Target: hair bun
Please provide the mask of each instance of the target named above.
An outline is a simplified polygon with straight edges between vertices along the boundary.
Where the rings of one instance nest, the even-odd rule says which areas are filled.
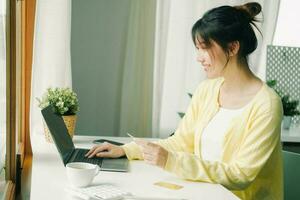
[[[260,4],[256,2],[251,2],[247,3],[243,5],[239,6],[235,6],[235,8],[243,12],[248,15],[248,17],[250,21],[254,19],[254,17],[258,15],[261,11],[261,9],[262,9]]]

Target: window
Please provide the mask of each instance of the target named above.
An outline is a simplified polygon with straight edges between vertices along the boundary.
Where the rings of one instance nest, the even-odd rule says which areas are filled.
[[[4,192],[5,182],[5,172],[4,167],[5,163],[6,143],[6,38],[6,32],[5,27],[6,15],[5,17],[6,11],[6,0],[0,0],[0,199],[2,198],[3,190]]]
[[[16,112],[17,114],[16,105],[17,96],[16,67],[16,63],[17,59],[16,54],[17,47],[16,42],[16,15],[17,1],[13,0],[0,0],[0,72],[0,132],[1,139],[0,144],[1,178],[0,188],[1,196],[5,199],[15,199],[16,171]]]

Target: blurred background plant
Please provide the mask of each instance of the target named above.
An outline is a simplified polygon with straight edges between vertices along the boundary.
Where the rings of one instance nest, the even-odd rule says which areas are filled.
[[[177,113],[181,119],[182,118],[183,118],[185,114],[184,112],[177,112]],[[192,98],[193,95],[191,93],[187,93],[190,98]]]
[[[299,100],[295,100],[291,99],[289,94],[285,94],[277,87],[277,81],[275,80],[268,80],[267,83],[267,85],[275,90],[277,94],[281,97],[282,104],[283,106],[284,116],[290,116],[292,117],[300,114],[300,112],[298,108],[297,108],[299,104]]]

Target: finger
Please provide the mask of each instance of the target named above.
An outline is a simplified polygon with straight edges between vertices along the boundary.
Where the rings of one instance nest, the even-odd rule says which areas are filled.
[[[155,155],[155,152],[151,151],[151,149],[144,148],[142,152],[143,152],[143,154],[151,155]]]
[[[160,148],[158,147],[152,147],[146,146],[148,147],[143,147],[142,149],[143,153],[155,155],[158,155]]]
[[[147,147],[147,144],[150,143],[145,140],[136,138],[134,141],[135,143],[143,147]]]
[[[158,165],[161,161],[163,158],[161,155],[157,154],[150,152],[152,153],[145,153],[143,154],[144,160],[155,165]]]
[[[145,161],[147,164],[156,165],[156,162],[153,160],[145,160]]]
[[[88,157],[88,158],[92,158],[93,157],[98,153],[100,152],[109,150],[109,145],[105,144],[98,146]]]
[[[147,145],[148,147],[157,148],[161,146],[152,142],[148,142]]]
[[[159,145],[151,142],[150,141],[147,145],[149,151],[153,151],[152,152],[157,154],[158,153],[164,148]]]
[[[151,154],[145,154],[143,155],[144,159],[144,160],[149,161],[151,161],[155,159],[155,157]]]
[[[98,157],[107,158],[112,157],[112,153],[110,152],[100,152],[95,155]]]
[[[93,151],[94,153],[94,150],[99,146],[97,145],[93,147],[85,154],[85,157],[89,156]]]
[[[151,149],[160,147],[161,146],[154,144],[156,143],[147,142],[149,141],[145,141],[141,140],[143,141],[137,141],[136,143],[141,147],[145,149]]]

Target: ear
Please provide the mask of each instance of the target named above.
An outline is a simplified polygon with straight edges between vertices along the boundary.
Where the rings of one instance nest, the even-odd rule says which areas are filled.
[[[238,54],[236,53],[238,53],[240,48],[240,45],[239,41],[234,41],[228,44],[229,56],[233,56]]]

